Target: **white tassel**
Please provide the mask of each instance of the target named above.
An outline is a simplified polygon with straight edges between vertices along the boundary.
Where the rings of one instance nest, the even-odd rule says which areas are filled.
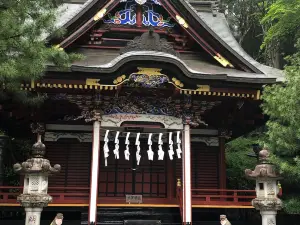
[[[180,131],[177,131],[177,146],[176,153],[177,151],[177,156],[180,160],[182,151],[181,148],[181,142],[180,135]]]
[[[159,147],[158,154],[158,160],[164,160],[164,154],[165,154],[163,150],[161,145],[159,145],[158,149]]]
[[[152,142],[151,137],[152,139],[152,133],[150,133],[148,139],[148,143],[149,147],[147,152],[148,154],[148,160],[153,161],[154,153],[152,149]]]
[[[172,132],[170,132],[169,135],[169,152],[168,150],[170,160],[174,160],[173,159],[174,152],[173,147]]]
[[[104,138],[104,144],[103,148],[104,154],[105,163],[105,167],[107,167],[107,159],[109,156],[109,149],[108,144],[109,140],[108,138],[109,130],[107,130]]]
[[[158,160],[163,160],[164,158],[164,152],[162,148],[163,141],[162,140],[162,135],[164,134],[160,133],[159,136],[158,145],[159,143],[158,149],[159,147],[158,154]]]
[[[126,148],[124,152],[125,157],[126,158],[124,159],[129,161],[130,159],[130,155],[129,146],[126,146]]]
[[[115,155],[115,159],[119,159],[119,138],[118,140],[120,132],[119,131],[116,133],[115,140],[115,147],[114,151],[113,151]]]
[[[139,165],[141,157],[140,152],[140,143],[139,139],[140,137],[140,133],[138,133],[136,139],[136,143],[135,143],[137,147],[136,155],[137,165]]]
[[[129,140],[130,132],[128,132],[126,136],[125,145],[126,143],[126,148],[124,152],[125,160],[129,161],[130,159],[129,144],[130,144]]]

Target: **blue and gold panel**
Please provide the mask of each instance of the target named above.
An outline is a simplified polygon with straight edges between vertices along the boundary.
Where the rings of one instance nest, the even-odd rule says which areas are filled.
[[[108,17],[103,20],[106,24],[129,25],[137,25],[137,13],[138,5],[142,5],[142,24],[147,27],[149,26],[158,27],[168,27],[172,28],[176,24],[171,22],[171,18],[168,18],[159,12],[163,11],[161,4],[159,0],[121,0],[120,2],[126,4],[122,4],[122,8],[116,11],[114,15],[108,14]]]

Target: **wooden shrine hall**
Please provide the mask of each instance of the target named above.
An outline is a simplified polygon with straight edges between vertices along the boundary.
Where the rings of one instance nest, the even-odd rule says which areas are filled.
[[[223,13],[219,12],[218,1],[154,0],[74,0],[64,4],[58,15],[57,26],[66,30],[64,37],[48,39],[49,45],[68,52],[80,53],[85,57],[65,70],[49,64],[42,79],[23,84],[21,88],[30,92],[47,94],[47,98],[40,108],[34,110],[17,105],[9,105],[11,112],[9,116],[1,112],[1,121],[15,120],[17,125],[12,128],[16,135],[34,137],[28,130],[32,122],[43,125],[42,140],[46,147],[46,157],[53,164],[61,164],[61,172],[49,178],[49,193],[54,201],[44,210],[81,212],[81,222],[101,224],[110,224],[111,219],[100,210],[117,210],[113,217],[121,222],[136,218],[132,212],[138,213],[138,219],[154,217],[163,223],[173,220],[162,214],[142,214],[154,210],[164,212],[168,208],[173,209],[180,223],[191,224],[196,216],[192,215],[195,209],[204,216],[208,209],[252,209],[251,201],[255,196],[255,190],[227,190],[226,184],[225,142],[252,131],[266,122],[260,109],[262,86],[279,82],[283,76],[281,71],[258,63],[245,52],[233,37]],[[3,184],[0,188],[0,208],[20,210],[16,198],[23,188]]]

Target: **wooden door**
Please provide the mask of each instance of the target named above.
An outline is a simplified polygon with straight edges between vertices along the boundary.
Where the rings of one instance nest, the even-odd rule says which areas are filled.
[[[113,151],[115,145],[110,145],[110,154],[107,167],[104,166],[104,160],[102,150],[99,176],[99,196],[105,196],[109,197],[118,196],[123,196],[133,194],[143,195],[143,197],[159,197],[163,198],[167,196],[167,165],[166,156],[164,161],[157,161],[157,155],[155,155],[154,161],[149,161],[147,154],[148,146],[145,142],[141,142],[141,160],[138,166],[136,162],[136,146],[132,144],[130,147],[130,161],[125,160],[124,153],[125,147],[124,140],[120,140],[120,157],[118,160],[114,158]],[[157,144],[153,144],[153,151],[156,152]],[[134,143],[133,139],[130,143]]]

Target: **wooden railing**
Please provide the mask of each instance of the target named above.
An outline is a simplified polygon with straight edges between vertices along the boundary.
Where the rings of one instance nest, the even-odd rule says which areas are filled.
[[[53,203],[58,204],[68,204],[66,203],[79,204],[88,203],[89,199],[89,192],[90,188],[88,187],[49,187],[48,193],[53,197]],[[17,196],[22,192],[23,188],[24,187],[4,186],[0,186],[0,203],[16,203]]]
[[[212,189],[192,189],[192,205],[226,205],[247,206],[251,206],[251,200],[256,197],[254,190],[234,190]],[[89,200],[89,195],[90,187],[49,187],[49,193],[53,198],[53,204],[88,204]],[[23,191],[23,187],[7,186],[0,186],[0,204],[11,204],[16,203],[17,196]],[[176,193],[176,201],[180,207],[180,212],[182,216],[182,194],[181,187],[178,185]],[[109,203],[115,198],[113,197],[109,198],[107,197],[100,202],[104,200]],[[163,200],[160,204],[168,204],[168,198]],[[173,200],[169,204],[176,204]],[[118,198],[123,203],[123,199]],[[151,203],[157,200],[151,200]]]
[[[255,198],[256,198],[256,194],[255,190],[237,190],[217,189],[192,189],[192,194],[193,204],[197,204],[220,205],[220,204],[225,205],[231,205],[250,206],[251,204],[251,200]]]

